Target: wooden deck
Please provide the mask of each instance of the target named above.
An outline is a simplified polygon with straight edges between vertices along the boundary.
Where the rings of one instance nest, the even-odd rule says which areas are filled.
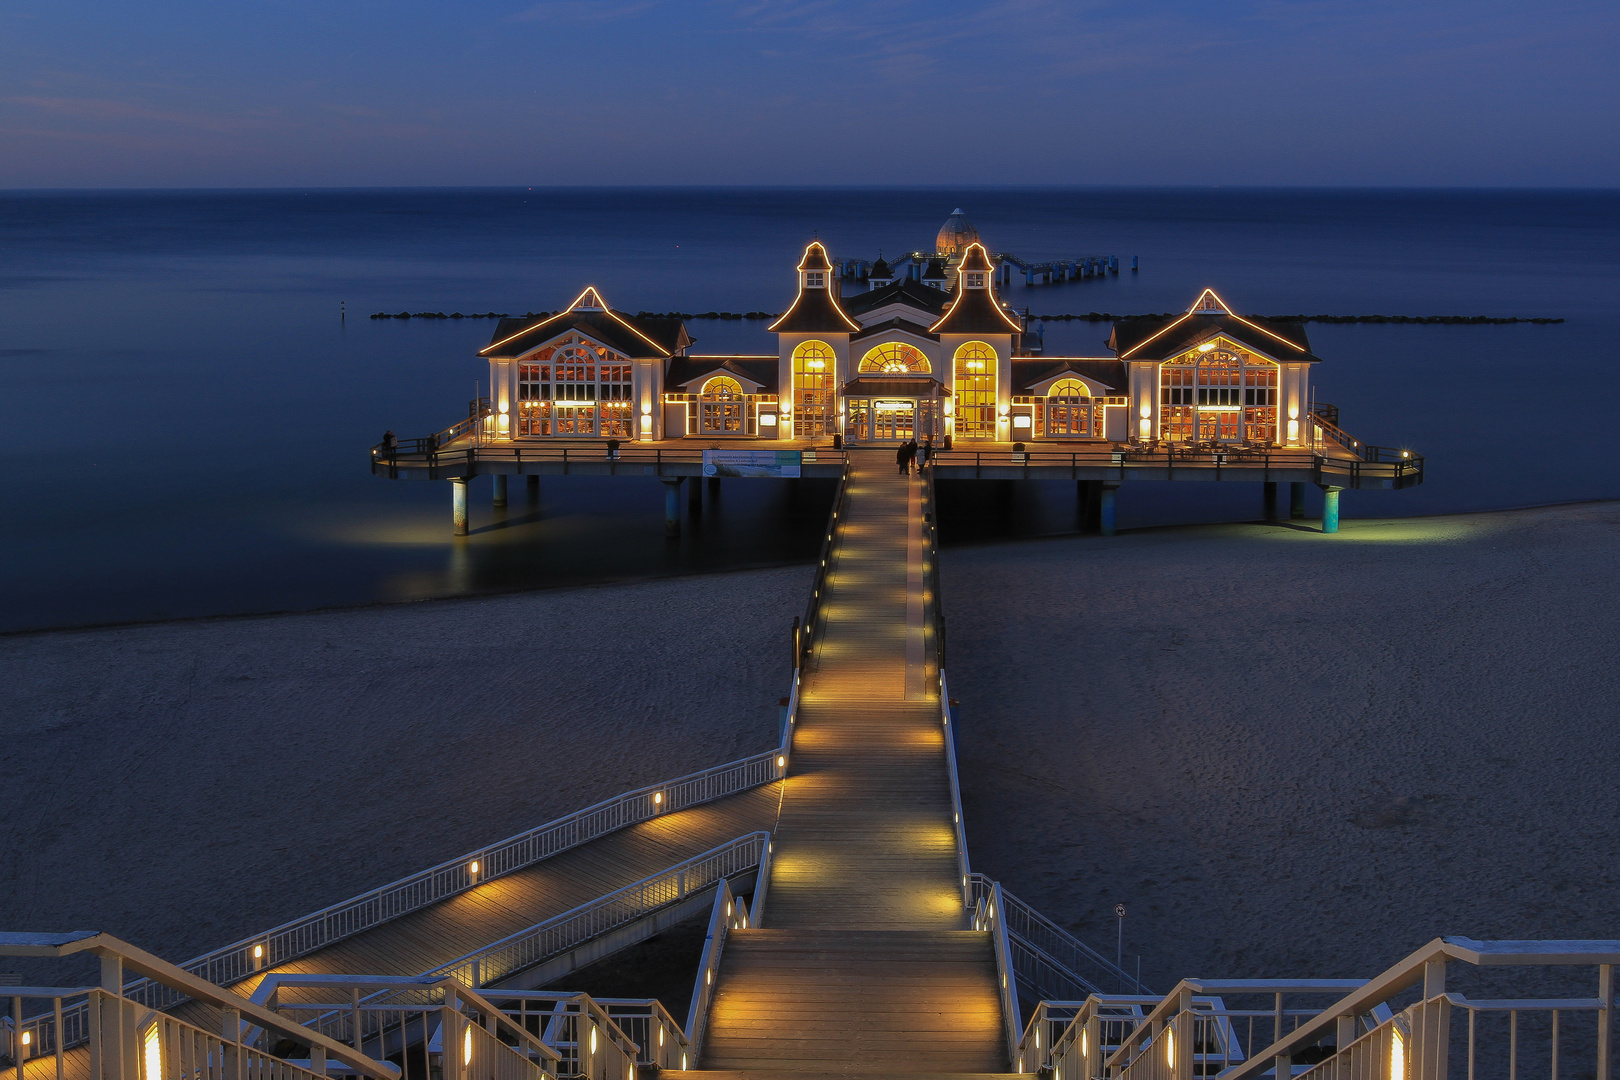
[[[896,475],[893,451],[854,452],[843,524],[833,550],[821,636],[803,685],[791,767],[782,803],[762,928],[734,931],[727,940],[700,1065],[704,1071],[824,1073],[1001,1073],[1008,1067],[990,935],[969,930],[957,874],[954,826],[937,691],[925,644],[927,637],[919,484]]]

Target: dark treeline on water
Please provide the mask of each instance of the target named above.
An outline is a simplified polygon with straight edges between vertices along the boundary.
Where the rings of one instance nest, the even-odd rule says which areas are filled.
[[[1515,317],[1477,316],[1334,315],[1326,314],[1265,316],[1252,313],[1249,317],[1276,321],[1348,324],[1359,323],[1382,324],[1445,325],[1559,324],[1565,321],[1562,317]],[[697,320],[706,319],[731,320],[764,320],[777,318],[781,313],[754,311],[741,313],[712,311],[701,313],[638,311],[637,318]],[[1172,318],[1180,313],[1134,314],[1116,314],[1095,311],[1083,314],[1034,314],[1028,318],[1047,321],[1076,321],[1105,322]],[[511,317],[507,313],[415,312],[402,311],[397,313],[378,312],[370,315],[370,319],[478,319]],[[530,319],[551,317],[561,312],[525,312],[524,317]]]

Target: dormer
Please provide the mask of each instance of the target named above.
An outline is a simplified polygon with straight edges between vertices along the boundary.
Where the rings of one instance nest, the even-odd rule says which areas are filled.
[[[1191,315],[1227,315],[1231,314],[1221,299],[1210,289],[1206,288],[1200,295],[1190,310]]]
[[[881,254],[872,266],[867,277],[869,288],[876,289],[891,284],[895,279],[893,271],[889,264],[885,261]]]
[[[780,333],[835,333],[846,334],[860,330],[860,326],[842,310],[833,283],[832,266],[820,241],[812,241],[805,250],[797,269],[799,281],[798,294],[786,313],[768,327],[769,331]]]
[[[814,241],[807,247],[798,267],[800,275],[799,287],[801,291],[812,289],[829,289],[832,267],[824,247],[818,241]]]

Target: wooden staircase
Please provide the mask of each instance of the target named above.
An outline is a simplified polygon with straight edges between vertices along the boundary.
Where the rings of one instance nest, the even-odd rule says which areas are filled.
[[[829,570],[824,626],[801,688],[791,771],[785,783],[762,927],[730,932],[722,959],[700,1063],[704,1076],[766,1078],[776,1074],[951,1076],[1004,1073],[1009,1065],[990,933],[970,930],[957,873],[956,837],[934,668],[925,653],[920,482],[896,475],[892,451],[853,452],[844,511]]]

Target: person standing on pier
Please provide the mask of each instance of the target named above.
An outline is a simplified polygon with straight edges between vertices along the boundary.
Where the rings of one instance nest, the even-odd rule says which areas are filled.
[[[933,451],[931,435],[925,437],[924,441],[918,449],[918,470],[920,475],[922,469],[927,465]]]

